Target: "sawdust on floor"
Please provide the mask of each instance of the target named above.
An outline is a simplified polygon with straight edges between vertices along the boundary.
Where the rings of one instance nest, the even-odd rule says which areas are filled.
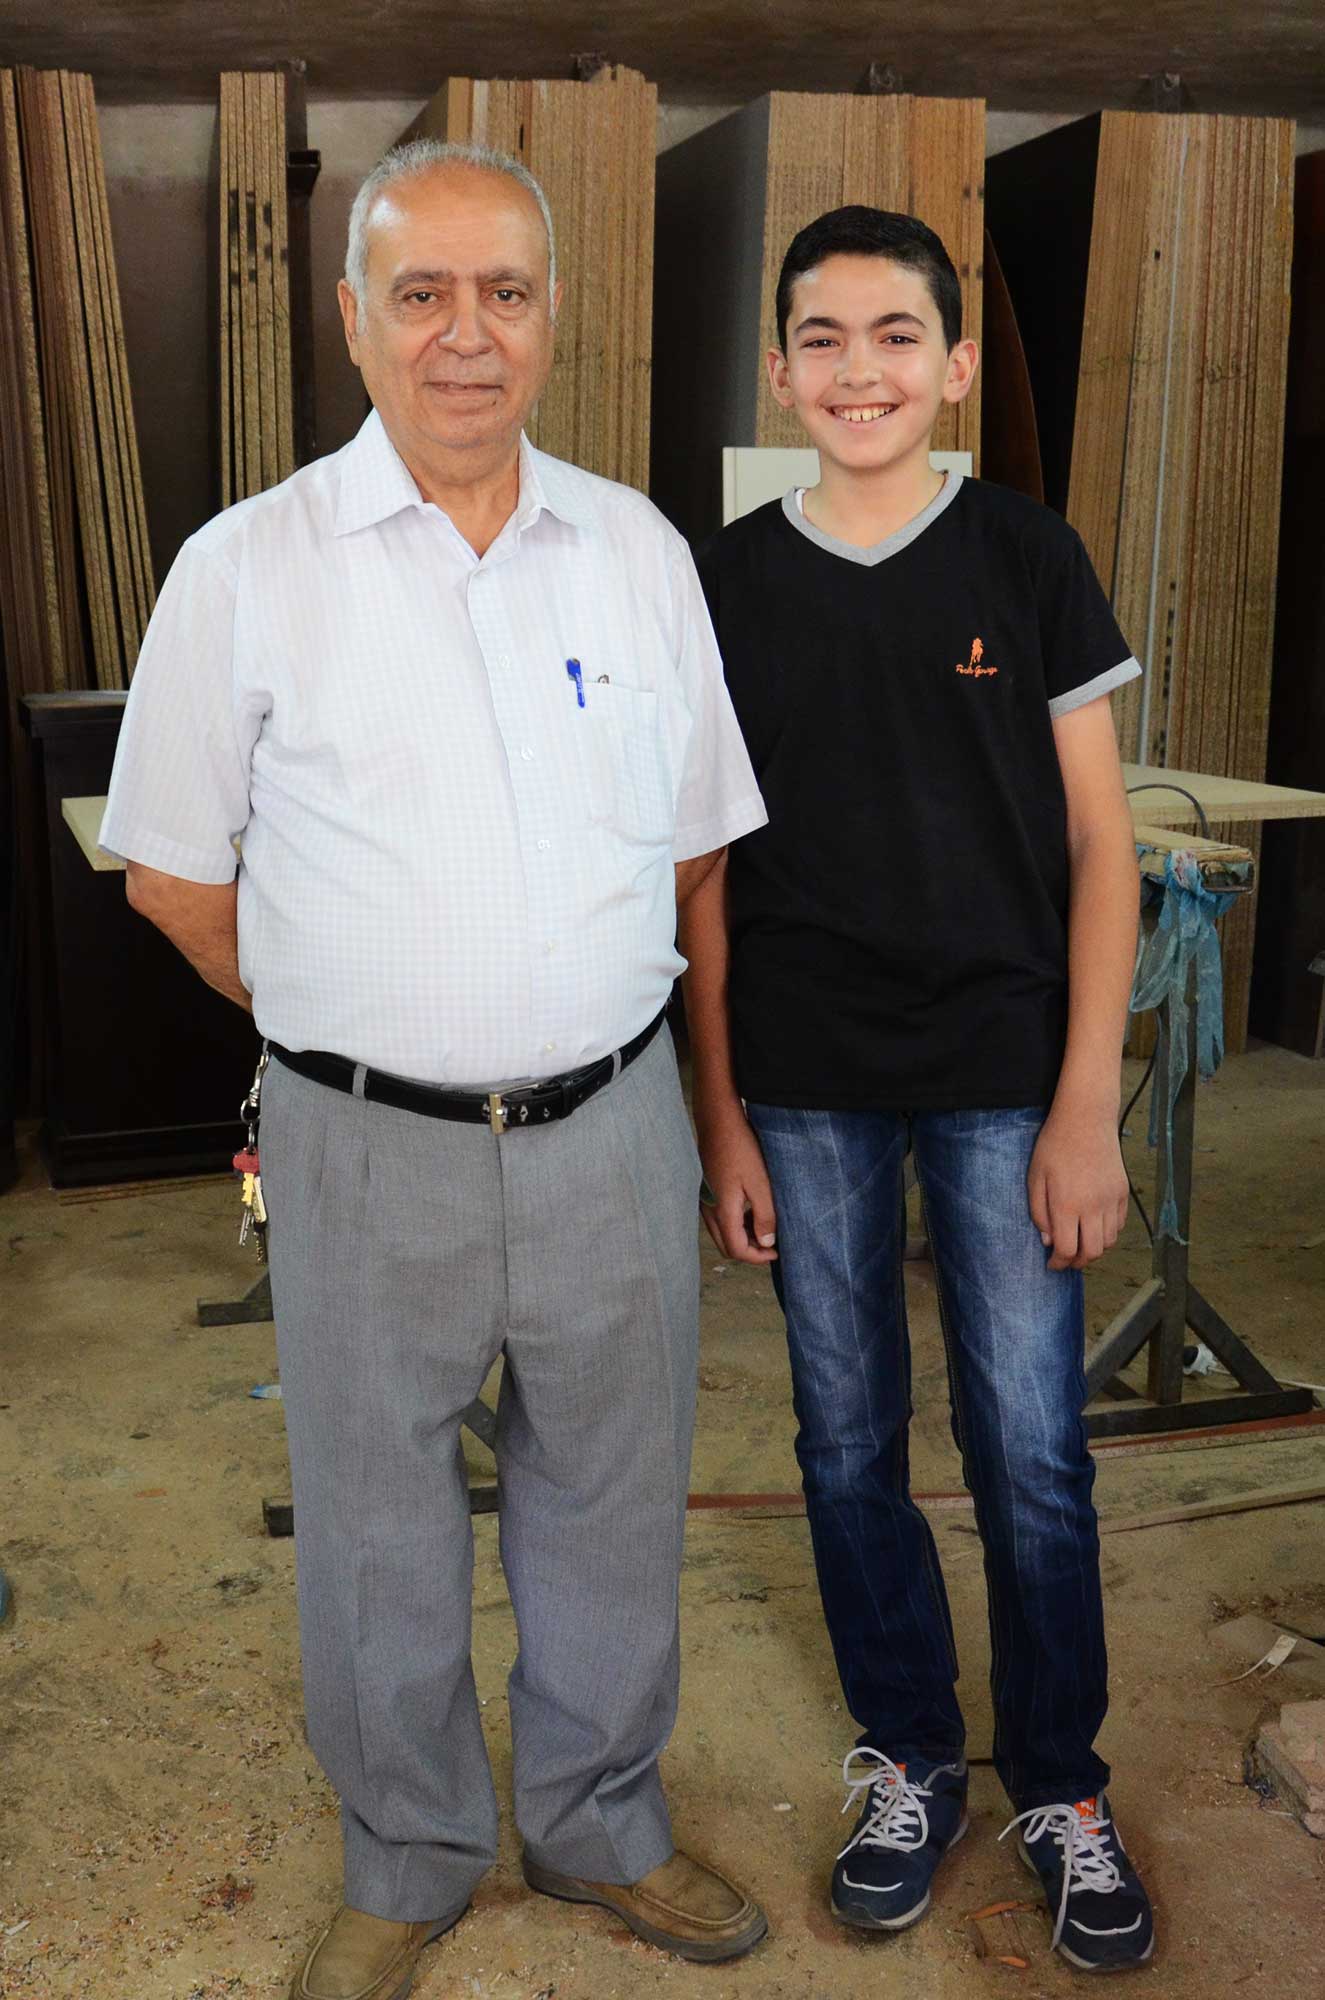
[[[29,2000],[206,2000],[282,1993],[302,1943],[336,1902],[339,1848],[335,1801],[303,1742],[290,1544],[264,1535],[259,1502],[286,1487],[281,1404],[247,1394],[275,1372],[271,1327],[197,1328],[194,1299],[242,1292],[255,1273],[233,1244],[233,1191],[223,1182],[62,1199],[46,1189],[34,1160],[20,1187],[0,1201],[7,1274],[0,1370],[0,1560],[16,1593],[0,1646],[0,1991]],[[745,1882],[769,1907],[773,1935],[750,1959],[728,1968],[690,1968],[632,1940],[606,1916],[535,1900],[524,1887],[508,1814],[499,1861],[458,1930],[423,1957],[415,2000],[851,2000],[876,1982],[937,2000],[982,1993],[1066,1994],[1075,1976],[1048,1955],[1048,1924],[1034,1911],[969,1921],[972,1912],[1026,1897],[1026,1880],[997,1838],[1007,1807],[988,1764],[974,1768],[972,1830],[945,1868],[929,1919],[896,1940],[860,1939],[828,1916],[823,1888],[841,1830],[839,1764],[852,1739],[821,1623],[804,1519],[744,1519],[714,1510],[692,1514],[683,1582],[684,1703],[665,1771],[679,1838]],[[1104,1737],[1120,1824],[1157,1900],[1160,1949],[1144,1980],[1174,2000],[1229,2000],[1247,1990],[1325,1991],[1325,1847],[1243,1784],[1244,1746],[1292,1686],[1218,1685],[1230,1669],[1208,1646],[1210,1621],[1250,1609],[1325,1634],[1325,1510],[1300,1506],[1120,1535],[1104,1542],[1114,1698]],[[1215,1304],[1271,1365],[1308,1381],[1325,1379],[1325,1069],[1267,1048],[1231,1062],[1199,1102],[1194,1270]],[[694,1491],[738,1495],[796,1490],[781,1326],[764,1276],[721,1264],[704,1239],[704,1353]],[[1103,1514],[1310,1479],[1325,1457],[1321,1434],[1184,1453],[1127,1454],[1101,1464]],[[490,1516],[477,1519],[473,1655],[499,1793],[510,1790],[504,1683],[516,1644]],[[934,1512],[960,1640],[972,1754],[987,1758],[990,1740],[983,1574],[968,1512]],[[932,1288],[913,1270],[917,1487],[945,1493],[961,1483],[947,1426]],[[1149,1270],[1137,1223],[1089,1285],[1095,1331]],[[1137,1134],[1128,1150],[1143,1187],[1151,1169]]]

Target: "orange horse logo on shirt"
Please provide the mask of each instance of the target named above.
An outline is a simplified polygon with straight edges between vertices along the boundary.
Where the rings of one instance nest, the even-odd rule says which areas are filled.
[[[958,662],[955,671],[962,675],[976,677],[997,675],[999,669],[995,666],[986,666],[982,664],[984,654],[983,641],[977,636],[972,642],[969,660],[965,666]]]

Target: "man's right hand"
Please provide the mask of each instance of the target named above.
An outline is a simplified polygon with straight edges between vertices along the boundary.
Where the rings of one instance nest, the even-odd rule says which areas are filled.
[[[237,879],[224,884],[206,884],[174,876],[130,860],[126,870],[126,893],[130,906],[160,929],[210,986],[251,1014],[252,997],[239,975],[237,933]]]
[[[699,1118],[699,1146],[707,1182],[715,1200],[701,1203],[701,1212],[709,1235],[720,1252],[733,1261],[767,1265],[776,1259],[776,1221],[771,1187],[759,1143],[742,1110],[738,1108],[712,1120]]]

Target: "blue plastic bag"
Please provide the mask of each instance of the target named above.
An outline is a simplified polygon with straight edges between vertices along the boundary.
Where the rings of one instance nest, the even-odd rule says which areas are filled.
[[[1168,1000],[1168,1014],[1158,1013],[1159,1055],[1165,1054],[1166,1018],[1171,1025],[1171,1046],[1168,1053],[1168,1100],[1161,1108],[1158,1091],[1152,1094],[1148,1143],[1156,1146],[1162,1114],[1170,1163],[1174,1106],[1191,1061],[1191,1010],[1187,1000],[1189,967],[1196,965],[1195,1057],[1200,1078],[1207,1081],[1218,1071],[1224,1055],[1222,963],[1216,923],[1240,892],[1210,890],[1203,880],[1191,850],[1177,850],[1166,855],[1163,877],[1142,876],[1143,908],[1160,904],[1154,927],[1141,926],[1130,1006],[1132,1013],[1158,1009]],[[1170,1166],[1157,1223],[1158,1234],[1182,1241]],[[1245,880],[1252,865],[1248,862],[1230,864],[1229,872]],[[1149,851],[1138,845],[1138,856]]]

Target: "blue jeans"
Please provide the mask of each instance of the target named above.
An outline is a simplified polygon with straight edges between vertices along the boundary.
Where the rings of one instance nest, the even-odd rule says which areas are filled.
[[[934,1256],[954,1430],[984,1547],[992,1640],[995,1766],[1017,1808],[1084,1799],[1104,1790],[1109,1772],[1092,1748],[1108,1702],[1093,1476],[1083,1419],[1084,1313],[1081,1273],[1052,1271],[1028,1207],[1026,1175],[1044,1110],[896,1113],[818,1111],[750,1104],[748,1110],[770,1173],[777,1211],[779,1261],[771,1268],[788,1329],[800,1463],[823,1605],[847,1705],[869,1744],[897,1760],[907,1754],[949,1760],[965,1746],[951,1618],[933,1534],[909,1492],[910,1355],[902,1276],[904,1158],[910,1136]]]

